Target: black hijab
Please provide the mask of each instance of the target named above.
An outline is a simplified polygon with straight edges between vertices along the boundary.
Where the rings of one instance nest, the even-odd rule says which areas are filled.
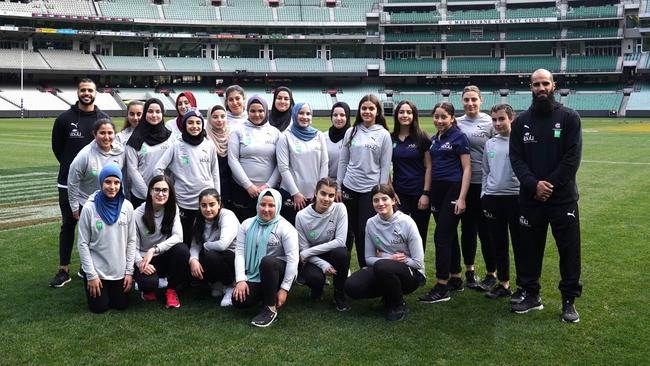
[[[337,128],[332,124],[328,132],[330,140],[334,143],[338,142],[344,138],[345,133],[350,126],[350,108],[348,104],[344,102],[337,102],[332,106],[330,114],[330,121],[333,115],[334,109],[339,107],[344,109],[346,116],[346,125],[342,128]]]
[[[269,119],[270,124],[275,127],[282,132],[287,129],[291,121],[291,113],[292,109],[295,104],[293,97],[292,92],[289,88],[282,86],[276,89],[273,96],[272,107],[270,114]],[[281,112],[277,110],[275,105],[275,101],[278,95],[281,91],[285,91],[289,94],[290,102],[290,106],[285,112]]]
[[[158,99],[152,98],[147,100],[143,109],[143,114],[138,125],[131,136],[126,145],[133,147],[138,152],[141,148],[143,143],[145,142],[150,146],[155,146],[167,140],[171,134],[171,131],[166,128],[163,120],[156,125],[151,125],[146,119],[147,112],[151,104],[156,104],[160,106],[161,112],[164,117],[164,104]]]

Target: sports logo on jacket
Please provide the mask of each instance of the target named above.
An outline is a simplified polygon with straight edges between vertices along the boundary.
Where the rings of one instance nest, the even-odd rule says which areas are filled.
[[[531,143],[535,143],[537,142],[534,136],[529,132],[525,132],[523,138],[523,140],[524,144]]]

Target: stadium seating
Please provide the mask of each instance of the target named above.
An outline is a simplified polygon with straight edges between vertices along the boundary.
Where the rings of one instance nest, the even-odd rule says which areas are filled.
[[[251,72],[271,72],[271,65],[269,59],[253,58],[221,58],[217,60],[221,71],[228,72],[233,72],[237,70],[243,70]]]
[[[441,37],[439,33],[435,33],[433,31],[429,32],[424,32],[402,33],[385,33],[385,42],[436,42],[440,41]]]
[[[362,8],[367,10],[371,10],[375,4],[380,3],[378,2],[383,2],[383,0],[340,0],[341,7],[354,8]]]
[[[542,67],[552,72],[559,72],[561,65],[561,58],[550,56],[510,56],[506,58],[506,73],[530,73]]]
[[[216,21],[215,9],[204,0],[172,0],[167,4],[163,4],[162,7],[163,12],[166,19],[171,19],[184,20],[182,19],[199,20]]]
[[[565,103],[565,105],[573,109],[578,110],[619,110],[623,97],[623,93],[572,93],[567,96]]]
[[[554,39],[560,39],[561,33],[561,29],[510,29],[506,31],[506,40],[531,40]]]
[[[160,69],[156,58],[146,57],[122,56],[98,56],[106,70],[121,71],[159,71]]]
[[[500,33],[495,31],[482,31],[482,37],[474,36],[472,35],[470,30],[466,28],[466,30],[447,33],[447,41],[490,41],[499,40],[500,36]]]
[[[256,2],[250,3],[246,6],[242,6],[243,2],[240,5],[239,1],[237,7],[233,7],[229,6],[220,8],[221,18],[224,21],[231,21],[240,22],[244,21],[249,22],[253,21],[272,22],[273,18],[272,10],[267,6],[263,6],[261,0]]]
[[[212,59],[202,58],[194,58],[172,57],[162,57],[161,60],[164,66],[166,71],[180,71],[203,72],[211,72],[216,71],[213,67]]]
[[[487,92],[483,90],[481,93],[483,100],[481,107],[482,111],[487,112],[494,104],[501,103],[501,99],[500,95],[491,92]],[[456,107],[459,112],[462,112],[463,109],[461,100],[462,98],[462,91],[457,92],[453,93],[449,96],[449,101]]]
[[[20,109],[16,106],[8,102],[1,98],[0,99],[0,111],[19,111]],[[0,91],[0,96],[2,95]],[[2,90],[1,86],[0,89],[1,90]]]
[[[20,104],[21,96],[23,99],[23,106],[25,110],[33,110],[37,111],[50,110],[64,110],[69,108],[68,104],[53,94],[39,91],[33,88],[26,88],[21,92],[20,88],[14,87],[3,87],[0,92],[0,96],[10,101],[14,104],[19,106]]]
[[[428,12],[400,12],[390,13],[390,20],[391,24],[425,24],[438,23],[441,19],[441,15],[436,11],[432,11]]]
[[[373,94],[377,96],[380,100],[385,100],[385,95],[379,92],[380,87],[376,85],[366,84],[355,86],[345,86],[341,88],[340,87],[341,91],[337,93],[336,97],[337,101],[342,101],[347,103],[350,107],[353,112],[352,113],[356,113],[358,106],[359,102],[363,96],[369,94]],[[354,114],[352,116],[352,121],[354,121]]]
[[[309,103],[313,110],[330,110],[332,106],[332,99],[330,95],[316,88],[298,87],[291,87],[293,97],[296,102],[309,102]]]
[[[322,73],[327,72],[325,59],[311,58],[276,58],[275,61],[277,72],[313,72]]]
[[[380,59],[364,58],[337,58],[331,60],[334,72],[367,72],[367,64],[380,64]]]
[[[426,3],[430,3],[435,1],[433,0],[388,0],[388,3],[421,3],[419,2]]]
[[[523,18],[547,18],[558,17],[559,14],[557,8],[553,7],[551,8],[536,8],[514,9],[506,9],[506,18],[510,19]]]
[[[95,100],[95,104],[103,111],[115,111],[122,110],[122,107],[115,99],[112,94],[98,92]],[[57,89],[61,90],[57,95],[64,100],[65,108],[60,110],[65,110],[69,108],[69,105],[76,103],[78,99],[77,94],[77,89],[74,87],[62,87]]]
[[[21,49],[0,49],[0,68],[16,69],[20,69],[21,65]],[[39,52],[25,51],[23,53],[23,65],[24,69],[50,69],[49,65],[45,61]]]
[[[320,6],[321,2],[321,0],[285,0],[283,1],[285,6]]]
[[[640,91],[636,91],[631,94],[627,104],[626,110],[631,111],[631,110],[638,111],[646,111],[650,110],[650,90],[645,90],[641,89]]]
[[[394,94],[393,99],[395,106],[402,100],[407,100],[413,102],[417,107],[420,111],[427,110],[431,110],[435,104],[441,101],[441,97],[439,94],[423,93],[414,94],[402,93],[399,94]],[[427,123],[423,120],[426,116],[420,114],[420,124]]]
[[[495,9],[488,9],[486,10],[478,10],[456,11],[452,11],[448,12],[447,20],[476,20],[495,19],[499,19],[500,16],[498,11]]]
[[[142,18],[149,19],[160,19],[160,17],[156,6],[152,4],[150,0],[110,0],[108,1],[101,1],[97,2],[101,11],[103,16],[110,17]]]
[[[299,22],[303,21],[312,22],[330,22],[329,9],[325,8],[304,6],[285,6],[278,9],[278,20],[286,22]]]
[[[618,28],[599,28],[574,28],[568,29],[566,37],[567,39],[582,38],[593,38],[618,37]]]
[[[532,100],[532,95],[530,91],[526,92],[510,93],[507,97],[507,103],[511,105],[515,111],[520,112],[526,110],[530,107]],[[559,98],[559,94],[555,94],[556,100],[560,99]]]
[[[45,0],[44,4],[47,9],[47,13],[51,14],[68,15],[93,16],[97,15],[94,9],[92,4],[92,0]]]
[[[59,50],[41,49],[39,52],[52,69],[59,70],[99,70],[100,68],[93,56],[79,51],[65,50]]]
[[[637,52],[635,53],[625,54],[624,57],[624,61],[636,61],[640,60],[642,54],[641,52]]]
[[[567,72],[611,72],[616,71],[617,57],[615,56],[569,56],[567,59]]]
[[[385,60],[385,74],[440,74],[442,70],[441,65],[441,59],[398,59],[396,60]]]
[[[365,22],[366,18],[365,13],[370,10],[368,9],[356,7],[345,8],[335,7],[334,10],[334,17],[335,21],[340,22]]]
[[[0,1],[0,10],[28,13],[45,13],[46,9],[41,9],[41,3],[31,3],[33,2],[25,3],[4,1]]]
[[[174,110],[175,108],[173,101],[168,97],[161,93],[157,93],[154,89],[146,88],[125,88],[118,88],[120,97],[127,105],[130,100],[141,100],[145,101],[150,98],[157,98],[163,103],[165,110]]]
[[[586,7],[582,7],[570,8],[567,12],[566,19],[575,19],[598,18],[613,18],[617,17],[618,7],[611,5],[606,5],[604,6]]]
[[[498,58],[476,57],[456,57],[448,59],[448,69],[447,73],[452,74],[498,74],[499,72],[500,61]]]

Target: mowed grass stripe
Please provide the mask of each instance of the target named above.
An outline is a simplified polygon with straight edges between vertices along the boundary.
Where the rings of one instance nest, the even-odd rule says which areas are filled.
[[[10,189],[16,186],[36,185],[41,186],[48,186],[46,185],[56,186],[57,182],[56,179],[56,175],[52,175],[47,177],[38,179],[31,179],[27,180],[18,178],[10,180],[6,180],[0,179],[0,191],[3,191],[5,189]]]
[[[32,185],[26,184],[27,185],[12,188],[4,189],[0,189],[0,194],[14,196],[31,192],[37,193],[40,192],[46,193],[51,192],[58,192],[57,187],[51,184]]]

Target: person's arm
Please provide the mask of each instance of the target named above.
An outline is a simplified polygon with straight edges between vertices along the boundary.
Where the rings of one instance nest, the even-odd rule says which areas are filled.
[[[335,218],[336,222],[336,229],[334,238],[331,240],[309,248],[307,254],[313,258],[313,256],[317,256],[328,252],[339,247],[345,247],[346,242],[347,238],[348,224],[347,213],[345,206],[339,205],[340,210],[338,210]]]
[[[132,205],[129,202],[130,209],[127,213],[127,218],[128,222],[127,229],[127,236],[126,259],[125,275],[132,276],[134,272],[134,262],[136,247],[136,237],[137,237]]]
[[[137,151],[131,146],[126,146],[126,163],[128,176],[131,181],[131,188],[133,193],[139,198],[146,198],[147,186],[142,175],[138,169],[139,161],[139,156]]]
[[[460,191],[459,196],[456,201],[454,212],[456,215],[460,215],[465,211],[466,207],[466,198],[470,183],[471,177],[471,162],[470,153],[459,155],[461,163],[462,171],[463,171]]]
[[[285,275],[280,286],[280,288],[288,292],[290,289],[294,279],[297,275],[299,258],[299,252],[298,235],[296,229],[289,223],[285,221],[281,229],[282,231],[282,243],[286,259]]]
[[[482,170],[481,197],[485,194],[486,190],[488,177],[490,173],[490,168],[488,156],[488,147],[490,143],[489,140],[485,145],[483,154],[482,159]]]
[[[432,177],[432,161],[431,156],[427,149],[424,153],[423,157],[425,169],[423,193],[420,198],[418,202],[418,209],[423,210],[429,210],[430,206],[429,207],[430,202],[429,193],[431,187]]]
[[[365,231],[365,258],[367,266],[372,266],[378,260],[382,259],[382,255],[379,248],[375,247],[369,228],[369,226],[367,223]]]
[[[78,225],[78,230],[77,245],[82,269],[88,280],[93,280],[98,278],[98,275],[95,269],[89,247],[89,245],[92,240],[92,207],[82,211]]]
[[[81,181],[86,174],[87,158],[88,158],[87,154],[81,153],[76,156],[70,166],[67,179],[68,187],[68,198],[70,207],[73,214],[74,215],[78,214],[80,207],[79,201],[80,195],[80,187]]]
[[[175,207],[176,212],[173,223],[171,235],[167,239],[161,242],[156,244],[158,251],[157,256],[164,253],[175,245],[183,242],[183,234],[179,211],[178,208]],[[162,228],[157,228],[158,231]]]
[[[243,222],[242,225],[239,227],[236,239],[235,260],[234,262],[235,266],[235,282],[247,281],[248,279],[245,272],[245,248],[246,232],[248,223],[245,228]]]
[[[408,233],[408,246],[410,254],[410,257],[407,257],[405,264],[411,268],[418,270],[424,269],[424,252],[422,240],[419,233],[417,226],[412,219],[407,221]]]
[[[217,192],[221,193],[220,171],[219,166],[218,157],[214,143],[207,141],[210,145],[211,154],[210,156],[212,160],[211,165],[211,173],[214,187],[217,191]]]
[[[303,261],[307,261],[315,265],[320,268],[324,273],[327,268],[331,266],[330,263],[319,257],[312,252],[306,234],[307,230],[300,215],[296,216],[296,223],[295,227],[298,235],[299,249],[300,259]]]
[[[176,151],[178,142],[176,140],[170,148],[166,149],[156,164],[154,170],[154,176],[160,175],[164,175],[166,170],[171,164],[174,159],[175,151]]]
[[[535,193],[538,181],[539,181],[538,177],[532,172],[525,159],[525,156],[523,140],[523,123],[518,116],[512,124],[511,136],[509,142],[509,156],[512,168],[515,174],[520,181],[520,185],[530,192]]]
[[[319,136],[321,147],[320,171],[319,178],[320,179],[328,177],[329,173],[329,156],[327,148],[327,143],[325,137],[323,133],[319,133]]]
[[[58,117],[55,121],[53,125],[51,137],[51,144],[52,150],[58,162],[60,163],[65,147],[66,128],[63,121]]]
[[[282,180],[283,185],[292,197],[293,196],[300,192],[294,180],[291,170],[291,155],[288,136],[283,132],[280,136],[276,146],[276,150],[277,168]]]
[[[390,175],[392,156],[392,141],[389,133],[387,131],[383,139],[381,148],[380,165],[380,183],[388,184],[388,179]]]
[[[350,147],[348,143],[352,129],[351,127],[346,133],[342,141],[342,146],[340,150],[340,154],[339,158],[337,174],[337,197],[341,196],[341,191],[342,183],[345,177],[350,157]],[[336,201],[340,202],[340,198]]]
[[[248,177],[240,162],[240,133],[239,128],[231,133],[228,144],[228,162],[230,169],[231,167],[232,176],[236,183],[245,189],[250,188],[253,184]]]
[[[220,235],[218,239],[214,241],[207,241],[203,244],[203,248],[206,250],[223,251],[227,250],[231,245],[236,238],[238,234],[239,227],[239,223],[236,217],[233,213],[229,212],[224,212],[224,215],[219,219],[220,231]]]
[[[573,113],[568,119],[564,129],[565,137],[563,141],[563,149],[564,153],[561,158],[554,171],[548,176],[547,181],[551,183],[554,187],[560,187],[565,185],[575,177],[580,164],[582,151],[582,144],[581,123],[580,118],[577,113]]]

